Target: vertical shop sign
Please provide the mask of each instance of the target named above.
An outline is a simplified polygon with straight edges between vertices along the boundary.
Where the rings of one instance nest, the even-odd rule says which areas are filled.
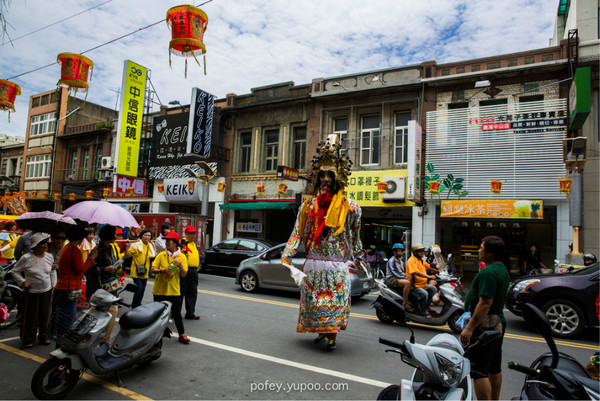
[[[214,96],[198,88],[193,88],[191,101],[190,105],[189,126],[190,135],[188,135],[187,144],[187,153],[191,153],[206,157],[211,157],[212,134],[213,126]]]
[[[117,162],[116,173],[129,176],[137,176],[138,170],[138,164],[141,135],[147,72],[146,68],[131,61],[125,59],[124,66],[120,107],[118,126],[116,157]]]
[[[412,120],[408,122],[408,141],[407,166],[406,200],[417,202],[421,202],[421,171],[422,135],[422,128],[418,122]]]

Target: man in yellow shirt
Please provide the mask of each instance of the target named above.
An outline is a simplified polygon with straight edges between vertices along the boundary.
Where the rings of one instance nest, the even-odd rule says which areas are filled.
[[[182,248],[187,257],[188,263],[188,273],[181,281],[181,293],[184,298],[185,310],[186,310],[185,319],[197,320],[201,317],[195,314],[195,307],[197,299],[198,278],[199,252],[196,246],[197,235],[197,231],[192,225],[188,225],[184,230],[185,238],[182,242]]]
[[[13,221],[7,221],[4,226],[4,231],[7,231],[7,240],[0,240],[0,252],[6,260],[8,262],[13,262],[15,259],[14,253],[17,241],[18,241],[19,235],[15,232],[16,228],[16,223]]]
[[[431,318],[431,316],[428,311],[428,308],[432,301],[433,297],[437,291],[435,287],[427,284],[429,279],[435,279],[435,276],[427,275],[427,270],[431,266],[423,259],[425,246],[423,244],[417,243],[410,248],[413,254],[407,262],[407,266],[406,275],[413,284],[413,289],[410,291],[417,297],[420,310],[424,317]]]

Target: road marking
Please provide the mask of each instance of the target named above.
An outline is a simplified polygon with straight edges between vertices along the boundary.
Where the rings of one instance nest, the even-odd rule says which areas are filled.
[[[189,337],[192,342],[231,352],[250,357],[287,366],[308,371],[311,372],[324,374],[335,377],[377,387],[386,387],[392,384],[346,373],[305,364],[246,350],[222,344],[193,337]]]
[[[132,391],[128,389],[119,387],[112,383],[103,380],[94,376],[84,373],[81,377],[85,380],[99,385],[109,390],[120,394],[135,400],[152,400],[152,399]],[[46,359],[13,347],[0,343],[0,349],[36,362],[41,363],[39,364],[46,362]]]
[[[0,343],[14,340],[19,339],[21,338],[18,336],[14,336],[16,337],[12,337],[0,340]]]

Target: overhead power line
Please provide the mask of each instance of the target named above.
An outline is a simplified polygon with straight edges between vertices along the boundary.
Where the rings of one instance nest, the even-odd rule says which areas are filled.
[[[18,37],[14,39],[10,39],[0,44],[0,46],[2,46],[8,43],[12,43],[18,40],[31,35],[38,32],[50,27],[61,23],[76,16],[80,15],[86,12],[99,7],[108,3],[112,1],[113,0],[109,0],[105,2],[95,6],[89,8],[85,10],[62,19],[58,21],[28,33]]]

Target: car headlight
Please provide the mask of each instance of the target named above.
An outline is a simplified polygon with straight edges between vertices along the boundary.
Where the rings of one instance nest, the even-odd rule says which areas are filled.
[[[463,366],[463,362],[454,363],[448,359],[437,353],[434,353],[438,365],[440,378],[450,387],[455,387],[459,382],[462,375]]]
[[[519,282],[514,285],[513,290],[513,291],[522,292],[526,291],[528,289],[533,285],[541,281],[538,279],[527,279]]]

